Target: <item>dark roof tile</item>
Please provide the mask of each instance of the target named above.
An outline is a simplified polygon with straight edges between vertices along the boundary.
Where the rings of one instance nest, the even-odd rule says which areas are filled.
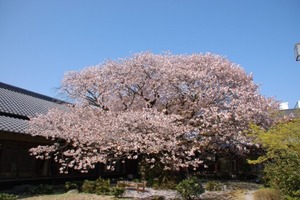
[[[28,120],[21,119],[4,116],[1,116],[0,114],[0,130],[3,131],[17,133],[28,134],[27,127],[28,129],[29,123],[28,125]]]
[[[62,107],[64,102],[59,100],[48,97],[19,88],[13,86],[9,87],[9,85],[0,82],[0,112],[15,115],[27,117],[33,117],[38,115],[36,114],[46,114],[49,109],[56,107]]]
[[[13,86],[0,82],[0,131],[4,131],[18,133],[29,133],[26,130],[28,126],[28,121],[30,117],[34,117],[40,114],[47,114],[48,110],[52,108],[57,107],[61,109],[66,109],[66,102],[62,101],[33,92],[20,88]]]

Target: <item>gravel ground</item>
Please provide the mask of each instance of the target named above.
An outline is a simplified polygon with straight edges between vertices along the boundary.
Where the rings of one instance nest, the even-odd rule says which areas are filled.
[[[253,200],[253,196],[254,190],[250,190],[246,192],[245,195],[245,200]]]
[[[227,182],[226,184],[227,186],[224,191],[217,191],[219,192],[211,191],[213,192],[207,191],[201,195],[201,199],[208,200],[252,200],[253,198],[253,193],[258,189],[259,185],[257,184],[242,182]],[[164,196],[167,200],[174,199],[180,199],[180,195],[174,190],[155,190],[151,188],[146,188],[145,192],[138,192],[135,190],[126,189],[124,195],[124,197],[137,199],[152,199],[149,197],[158,196]]]
[[[199,197],[203,200],[253,200],[253,194],[260,186],[257,184],[242,182],[224,182],[223,184],[227,186],[223,188],[223,191],[207,191],[203,194]],[[144,192],[139,192],[135,190],[131,189],[126,189],[123,198],[124,200],[128,199],[149,200],[153,199],[153,197],[158,196],[164,196],[166,200],[177,199],[181,199],[179,194],[174,190],[157,190],[147,187]],[[70,191],[64,194],[50,195],[44,195],[29,197],[24,197],[20,199],[37,200],[80,200],[109,200],[114,199],[113,196],[100,196],[93,194],[78,193],[78,191]]]
[[[144,199],[148,198],[152,196],[163,196],[167,199],[176,199],[174,198],[179,197],[176,191],[172,190],[155,190],[151,188],[145,188],[145,191],[143,192],[137,192],[136,190],[126,189],[124,194],[123,197],[129,197],[137,199]]]

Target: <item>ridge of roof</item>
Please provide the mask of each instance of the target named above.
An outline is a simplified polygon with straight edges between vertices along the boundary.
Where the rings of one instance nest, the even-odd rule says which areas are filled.
[[[18,87],[14,86],[1,82],[0,83],[0,88],[1,88],[15,92],[30,96],[40,99],[41,99],[52,102],[60,104],[64,104],[69,103],[55,98],[54,98],[41,94],[31,91]]]

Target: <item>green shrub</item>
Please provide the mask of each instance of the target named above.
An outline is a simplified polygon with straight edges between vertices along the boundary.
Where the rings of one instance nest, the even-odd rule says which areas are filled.
[[[109,180],[105,180],[100,178],[96,180],[95,183],[95,193],[99,195],[105,195],[110,194],[110,182]]]
[[[18,196],[11,194],[4,193],[0,193],[0,200],[15,200],[19,197]]]
[[[95,193],[96,184],[95,181],[93,181],[85,180],[82,186],[82,192],[87,193]]]
[[[106,180],[101,178],[96,179],[98,180],[93,181],[85,180],[82,186],[82,192],[87,193],[94,193],[98,195],[113,195],[116,197],[122,197],[125,191],[125,189],[121,187],[123,183],[119,182],[117,187],[111,187],[110,184],[110,180]],[[124,186],[125,188],[125,185]]]
[[[300,117],[287,120],[283,120],[279,123],[275,123],[272,127],[265,130],[259,127],[260,126],[251,125],[253,136],[257,137],[257,141],[262,144],[262,148],[266,150],[266,153],[262,155],[255,160],[249,160],[248,162],[251,164],[264,164],[264,174],[263,178],[271,188],[275,188],[285,195],[295,199],[300,199],[300,167],[299,169],[300,161],[300,133],[299,129],[300,125]]]
[[[111,194],[115,196],[113,197],[118,197],[116,198],[122,197],[125,191],[125,189],[123,188],[118,187],[115,187],[111,188]]]
[[[265,174],[265,178],[268,182],[268,183],[271,187],[276,189],[279,190],[286,195],[296,198],[300,199],[300,167],[299,169],[300,162],[300,158],[296,155],[291,153],[287,153],[283,158],[274,159],[274,163],[267,163],[264,170]]]
[[[79,189],[79,188],[78,184],[74,182],[69,182],[69,181],[65,183],[65,189],[68,190]]]
[[[273,189],[269,189],[263,188],[265,189],[260,189],[254,192],[253,196],[254,200],[281,200],[285,199],[283,197],[278,190]]]
[[[44,184],[46,185],[41,184],[36,186],[35,186],[30,189],[30,193],[33,194],[52,194],[53,192],[53,186],[51,185]]]
[[[96,179],[98,180],[93,181],[85,180],[82,186],[82,192],[87,193],[95,193],[99,195],[105,195],[110,194],[110,182],[111,181],[107,180],[101,178]]]
[[[212,191],[221,191],[222,189],[222,184],[220,182],[214,181],[210,181],[206,183],[205,186],[205,190]]]
[[[176,188],[178,192],[182,197],[184,199],[191,200],[200,196],[205,190],[202,185],[200,180],[198,178],[194,177],[183,180],[179,183]]]

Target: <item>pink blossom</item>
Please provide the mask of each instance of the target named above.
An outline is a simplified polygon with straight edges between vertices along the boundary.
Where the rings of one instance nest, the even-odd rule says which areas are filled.
[[[53,140],[53,145],[44,145],[31,149],[32,154],[38,158],[49,158],[52,154],[61,165],[61,173],[71,168],[85,171],[94,167],[96,163],[107,163],[113,159],[135,159],[142,154],[149,163],[161,162],[165,164],[165,169],[177,169],[190,166],[196,167],[205,160],[209,159],[209,155],[229,151],[236,154],[247,153],[249,145],[255,145],[250,137],[245,134],[251,122],[268,128],[272,123],[272,112],[278,108],[278,103],[272,99],[266,98],[259,93],[259,87],[253,81],[252,75],[247,73],[239,66],[218,55],[208,54],[178,55],[165,54],[157,55],[150,53],[140,53],[128,58],[105,62],[99,65],[85,68],[79,72],[67,72],[62,80],[61,91],[75,104],[65,109],[52,109],[46,115],[42,115],[32,119],[30,131],[33,136],[42,136]]]

